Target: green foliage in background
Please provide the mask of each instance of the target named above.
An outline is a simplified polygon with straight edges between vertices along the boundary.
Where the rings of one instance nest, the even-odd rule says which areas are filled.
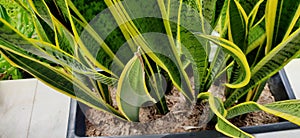
[[[17,79],[21,79],[22,77],[22,75],[20,71],[16,68],[11,65],[10,64],[10,63],[5,60],[3,56],[0,55],[0,80],[4,80]]]
[[[32,37],[34,32],[34,27],[29,14],[16,2],[13,0],[0,0],[0,12],[1,10],[0,16],[1,18],[5,18],[17,29],[22,33],[28,37]],[[21,70],[12,65],[7,61],[6,61],[4,57],[0,55],[0,80],[20,79],[24,78],[23,77],[23,74]]]

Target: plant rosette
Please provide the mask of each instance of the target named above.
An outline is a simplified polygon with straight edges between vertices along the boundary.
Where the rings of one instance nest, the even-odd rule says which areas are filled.
[[[98,112],[99,116],[104,124],[107,131],[112,130],[109,135],[123,135],[152,134],[182,132],[193,130],[200,130],[213,118],[209,110],[209,106],[207,102],[200,105],[196,100],[196,91],[200,89],[198,85],[191,84],[187,87],[186,80],[193,82],[195,78],[199,78],[199,74],[195,73],[197,66],[190,67],[189,63],[185,63],[187,67],[183,67],[181,62],[195,62],[191,53],[184,45],[192,46],[187,40],[174,43],[169,43],[175,39],[169,36],[162,28],[150,28],[139,26],[143,29],[143,33],[134,36],[124,42],[115,54],[109,69],[114,75],[119,76],[119,81],[114,85],[106,88],[110,93],[112,105],[125,115],[126,120],[103,112]],[[135,0],[123,1],[122,4],[126,5],[126,9],[134,9],[134,13],[131,13],[130,18],[115,23],[114,14],[109,15],[111,9],[118,9],[118,5],[112,6],[108,9],[103,10],[92,19],[89,24],[82,32],[80,37],[82,42],[92,54],[99,54],[103,48],[94,46],[97,42],[89,32],[92,29],[104,40],[108,39],[117,29],[121,28],[119,24],[126,24],[132,22],[139,22],[144,24],[148,22],[153,23],[162,23],[163,20],[170,20],[173,26],[179,24],[187,31],[193,30],[194,33],[189,34],[193,41],[197,44],[210,46],[205,43],[209,42],[197,36],[203,32],[212,33],[212,28],[206,20],[202,21],[208,23],[191,23],[190,20],[199,20],[198,12],[194,11],[190,6],[181,3],[173,2],[172,6],[177,7],[181,6],[183,10],[190,10],[189,16],[182,14],[183,17],[188,18],[188,20],[183,20],[178,24],[178,14],[169,15],[173,17],[162,17],[157,5],[156,1],[149,1],[145,2]],[[86,118],[96,125],[101,125],[100,121],[95,121],[95,117],[88,112],[83,113],[87,113]],[[167,66],[172,68],[164,71],[166,67],[157,67],[164,64],[169,61],[172,64]],[[169,74],[177,71],[178,76],[166,78],[165,74]],[[158,58],[158,66],[150,62],[151,58]],[[171,78],[179,80],[176,85],[182,85],[173,87]],[[183,55],[189,60],[180,60],[177,54]],[[205,31],[196,26],[206,24]],[[158,10],[142,8],[150,5]],[[166,104],[159,107],[168,109],[157,109],[158,104]],[[106,118],[111,121],[114,125],[106,122]],[[190,93],[183,93],[179,91],[189,91]],[[91,55],[94,57],[99,57],[99,55]],[[133,43],[139,43],[138,47]],[[124,67],[119,65],[125,63]],[[91,82],[87,81],[84,83],[88,84]],[[113,128],[110,126],[115,126],[118,128]],[[154,114],[149,112],[157,112]],[[100,72],[105,72],[101,69]],[[194,116],[195,119],[191,121]]]

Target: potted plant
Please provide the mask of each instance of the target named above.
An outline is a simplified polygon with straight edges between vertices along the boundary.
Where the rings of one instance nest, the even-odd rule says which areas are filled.
[[[84,114],[90,109],[86,106],[81,103],[79,103],[75,100],[72,100],[71,103],[69,118],[69,122],[68,126],[67,135],[68,138],[79,138],[93,135],[98,133],[97,131],[102,128],[96,126],[100,125],[104,125],[101,123],[94,125],[97,127],[91,127],[89,123],[86,123],[86,120],[90,121],[89,117]],[[279,73],[270,78],[268,82],[271,90],[277,93],[273,94],[276,101],[280,99],[280,100],[291,99],[295,99],[295,96],[285,73],[285,70],[281,70]],[[254,123],[263,123],[263,125],[251,125],[250,120],[253,115],[249,115],[250,119],[248,117],[248,121],[243,121],[250,123],[250,125],[239,127],[242,130],[250,134],[268,133],[269,132],[297,129],[300,127],[285,120],[278,120],[280,121],[275,123],[273,122],[266,123],[258,121]],[[176,137],[180,138],[201,137],[206,138],[215,137],[225,137],[220,133],[219,133],[214,130],[200,130],[202,131],[197,131],[182,133],[174,133],[147,135],[143,135],[143,137]],[[262,114],[258,114],[264,117],[269,117],[271,116],[266,116]],[[133,137],[141,137],[140,135],[132,136]],[[259,118],[253,117],[254,118],[259,120]],[[271,119],[267,119],[266,122]],[[127,135],[123,137],[128,137]],[[239,118],[242,119],[244,118]]]
[[[254,111],[262,110],[280,117],[299,125],[299,100],[292,100],[280,101],[264,105],[256,103],[267,80],[276,73],[300,53],[299,40],[300,31],[299,24],[299,0],[289,0],[278,1],[270,0],[259,0],[253,1],[239,0],[218,0],[212,1],[190,0],[148,0],[147,2],[139,0],[130,0],[118,1],[106,0],[93,3],[100,13],[89,23],[75,5],[83,3],[79,1],[62,0],[54,1],[32,1],[24,2],[20,0],[19,4],[32,16],[38,38],[29,38],[17,30],[5,18],[0,18],[0,47],[1,53],[11,63],[27,71],[40,80],[58,91],[91,107],[113,114],[121,120],[134,121],[140,121],[139,111],[147,106],[151,106],[162,115],[166,115],[169,111],[164,90],[169,90],[168,86],[174,86],[184,98],[184,107],[192,107],[200,102],[209,103],[209,115],[212,111],[215,115],[211,122],[215,124],[216,130],[230,137],[254,137],[232,124],[228,119]],[[211,42],[219,46],[213,60],[209,62]],[[221,37],[211,36],[213,30],[218,31]],[[85,13],[91,13],[87,9]]]

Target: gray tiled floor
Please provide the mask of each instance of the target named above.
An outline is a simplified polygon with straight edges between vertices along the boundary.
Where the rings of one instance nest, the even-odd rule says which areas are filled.
[[[40,82],[38,82],[37,87],[34,103],[32,115],[31,123],[28,136],[30,138],[46,138],[44,137],[54,138],[65,137],[67,128],[67,124],[69,113],[69,109],[70,99],[67,97],[59,93]],[[47,129],[42,129],[40,128],[47,125]],[[49,133],[49,129],[50,131],[52,133]]]
[[[68,118],[70,99],[45,85],[35,79],[28,79],[30,80],[1,81],[0,84],[0,138],[48,138],[57,138],[66,137],[67,124]]]
[[[7,138],[11,137],[15,138],[22,137],[26,137],[29,127],[33,105],[34,97],[36,89],[37,84],[37,80],[33,79],[29,80],[6,81],[0,83],[0,119],[1,117],[0,124],[0,137],[3,138]]]

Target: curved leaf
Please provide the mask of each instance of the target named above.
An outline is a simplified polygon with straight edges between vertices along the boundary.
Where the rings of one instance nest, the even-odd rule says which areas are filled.
[[[227,99],[225,102],[225,107],[229,107],[233,104],[240,98],[244,95],[251,89],[255,86],[265,81],[276,73],[281,69],[290,61],[299,55],[300,51],[300,28],[294,32],[291,36],[277,46],[267,55],[258,63],[254,67],[251,71],[251,79],[249,83],[244,87],[240,89],[235,90]]]
[[[285,119],[289,121],[298,125],[300,125],[300,100],[287,100],[285,101],[281,101],[268,104],[264,105],[261,105],[255,102],[247,102],[234,106],[228,110],[226,118],[229,119],[239,115],[252,112],[261,110],[269,113],[274,115]]]
[[[223,48],[224,51],[229,53],[232,57],[233,56],[236,61],[242,68],[243,76],[239,76],[242,78],[240,82],[235,82],[232,84],[225,84],[227,87],[232,88],[240,88],[246,85],[247,85],[250,80],[250,76],[251,76],[250,70],[246,57],[239,47],[235,45],[235,44],[230,41],[226,40],[222,38],[214,37],[215,36],[200,35],[200,36],[205,38],[211,41],[219,46]]]
[[[147,89],[145,82],[144,64],[139,53],[136,53],[136,54],[126,65],[122,72],[118,83],[116,95],[116,99],[118,107],[121,112],[126,118],[127,120],[132,121],[139,121],[139,109],[147,102],[155,102],[155,101],[150,95]]]
[[[245,53],[245,52],[247,49],[248,26],[248,18],[246,13],[240,3],[236,0],[228,0],[228,10],[227,17],[229,22],[228,25],[228,40],[232,42],[236,45]],[[241,77],[240,77],[242,72],[241,71],[239,65],[235,63],[233,66],[233,68],[230,77],[229,83],[240,81]]]
[[[215,113],[218,118],[218,121],[216,125],[216,130],[230,137],[249,138],[254,138],[251,135],[243,131],[228,121],[225,117],[227,114],[227,112],[224,107],[221,100],[213,96],[211,93],[207,92],[205,93],[200,93],[198,96],[198,98],[203,99],[208,99],[209,105],[210,105],[210,109]]]
[[[92,51],[87,47],[86,47],[80,38],[78,31],[83,31],[78,29],[77,31],[78,27],[84,28],[87,25],[86,20],[83,25],[75,21],[80,21],[75,17],[83,17],[77,12],[73,15],[72,15],[68,7],[71,6],[72,10],[77,11],[72,2],[68,0],[48,1],[49,0],[37,1],[33,1],[31,0],[29,1],[31,9],[33,9],[34,13],[38,15],[37,19],[38,18],[42,18],[40,22],[45,22],[48,24],[42,24],[42,28],[43,26],[46,31],[51,31],[50,27],[54,33],[53,37],[52,33],[45,32],[49,39],[54,37],[55,44],[56,46],[71,54],[75,53],[74,54],[77,58],[81,56],[80,54],[84,55],[84,58],[79,60],[82,62],[88,63],[91,68],[95,66],[112,75],[115,76],[107,67],[97,61],[96,54],[91,54],[98,50]],[[100,45],[104,45],[102,47],[109,56],[113,55],[111,51],[104,41],[98,36],[94,37],[95,36],[94,32],[89,31],[89,35],[93,36],[92,38],[101,43],[96,45],[100,50]],[[43,30],[40,29],[39,33],[44,39],[46,35],[43,35]],[[37,22],[36,28],[41,28]],[[90,30],[89,26],[86,28]]]
[[[76,26],[76,32],[72,31],[79,34],[80,38],[75,37],[76,41],[80,42],[79,48],[82,49],[83,53],[91,53],[88,55],[94,56],[99,63],[105,67],[100,68],[107,72],[113,62],[121,68],[124,68],[124,64],[120,60],[125,61],[119,57],[115,54],[119,49],[126,41],[118,25],[113,17],[110,13],[105,3],[99,1],[96,5],[101,6],[93,9],[87,9],[92,11],[94,18],[91,20],[90,18],[92,18],[90,14],[91,12],[81,14],[78,10],[84,10],[84,7],[78,7],[78,9],[74,6],[80,6],[73,4],[71,0],[67,0],[67,3],[70,8],[75,14],[75,15],[72,14],[73,21],[71,23],[75,26],[73,29],[74,31]],[[84,2],[85,7],[91,5],[96,4],[94,2],[90,3]],[[88,16],[90,22],[88,23],[85,18],[85,16]],[[77,5],[82,2],[76,2]]]

